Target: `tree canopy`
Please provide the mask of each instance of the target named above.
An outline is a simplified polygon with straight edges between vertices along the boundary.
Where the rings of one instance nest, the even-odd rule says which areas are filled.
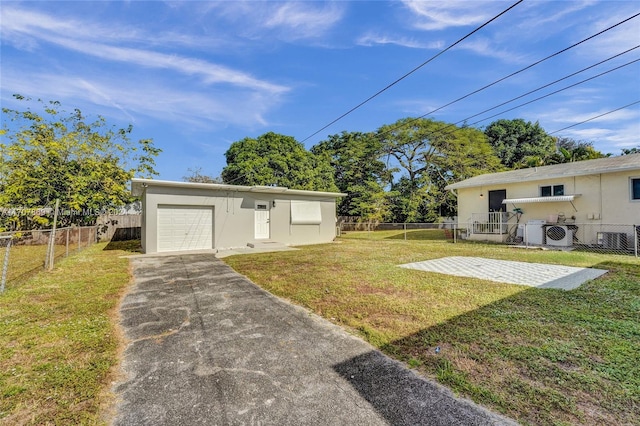
[[[500,161],[491,148],[484,134],[477,129],[461,127],[435,120],[406,118],[377,129],[384,155],[393,158],[400,166],[395,175],[400,177],[390,186],[394,192],[394,216],[396,220],[411,222],[422,221],[431,222],[442,216],[455,215],[456,205],[454,196],[444,189],[449,183],[484,173],[490,173],[501,169]]]
[[[538,122],[533,123],[520,119],[500,119],[490,124],[484,132],[495,152],[504,166],[510,169],[527,167],[547,164],[548,160],[552,158],[556,151],[555,138],[547,134]]]
[[[382,145],[379,139],[373,133],[350,132],[342,132],[341,134],[331,135],[328,140],[322,141],[310,149],[316,155],[327,159],[333,170],[335,183],[340,192],[349,194],[340,200],[338,206],[338,214],[344,216],[358,216],[380,221],[390,220],[390,209],[388,197],[386,197],[384,187],[390,180],[390,174],[385,164],[380,158],[382,154]]]
[[[109,125],[103,117],[90,121],[78,108],[69,113],[63,110],[59,102],[53,101],[47,103],[39,101],[44,108],[43,113],[35,112],[28,107],[24,110],[3,108],[4,124],[2,131],[3,140],[0,146],[0,206],[5,209],[0,227],[14,229],[49,225],[52,216],[43,215],[43,208],[52,208],[56,199],[60,199],[60,209],[66,213],[59,217],[60,225],[67,225],[73,223],[92,223],[101,211],[120,207],[132,200],[127,184],[133,176],[150,177],[157,174],[154,169],[154,158],[162,151],[155,147],[151,139],[144,139],[135,144],[129,139],[133,127],[119,128]],[[31,99],[16,95],[17,100],[31,103]]]
[[[289,136],[269,132],[256,138],[245,138],[232,144],[225,154],[227,164],[222,171],[221,177],[225,183],[240,185],[268,185],[281,186],[295,189],[325,191],[337,191],[333,177],[333,170],[327,159],[313,154],[305,149],[304,145]]]
[[[571,138],[564,137],[556,139],[556,145],[557,151],[552,161],[554,163],[563,163],[588,160],[593,159],[602,158],[607,156],[594,148],[592,142],[578,141]]]

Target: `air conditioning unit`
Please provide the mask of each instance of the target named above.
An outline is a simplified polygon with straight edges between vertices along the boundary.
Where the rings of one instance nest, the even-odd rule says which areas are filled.
[[[569,230],[567,226],[558,225],[554,225],[546,228],[545,234],[546,238],[546,244],[550,246],[554,246],[567,247],[573,245],[573,230]]]
[[[627,236],[625,233],[611,232],[597,232],[597,244],[603,248],[608,249],[612,249],[625,250],[627,247]]]

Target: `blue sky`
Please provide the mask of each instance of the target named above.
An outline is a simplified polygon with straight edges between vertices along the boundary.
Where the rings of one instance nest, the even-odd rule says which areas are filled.
[[[402,118],[421,116],[640,12],[638,1],[526,1],[335,124],[307,140],[310,135],[513,4],[515,1],[394,1],[288,2],[188,1],[66,2],[1,1],[1,106],[22,107],[11,98],[12,93],[61,102],[66,109],[80,108],[85,114],[100,115],[118,126],[134,125],[134,139],[153,138],[163,152],[157,160],[160,179],[181,180],[189,168],[201,168],[203,173],[217,176],[225,164],[224,153],[232,142],[272,131],[294,137],[308,148],[331,135],[346,131],[371,131]],[[468,98],[427,116],[454,123],[625,51],[640,44],[640,16],[570,50]],[[521,118],[540,123],[549,133],[640,100],[640,61],[593,80],[477,124],[482,127],[499,118]],[[640,103],[556,134],[590,142],[602,152],[619,154],[621,149],[640,146]],[[472,119],[469,123],[640,58],[639,48],[518,101]]]

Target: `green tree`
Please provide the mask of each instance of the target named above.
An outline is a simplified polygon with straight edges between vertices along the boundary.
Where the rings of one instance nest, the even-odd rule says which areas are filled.
[[[305,149],[303,145],[292,137],[269,132],[256,138],[245,138],[232,144],[225,154],[227,164],[222,171],[221,177],[225,183],[240,185],[272,185],[305,190],[328,191],[337,191],[333,177],[333,170],[326,159],[315,155]]]
[[[459,128],[454,125],[429,119],[419,119],[405,118],[391,125],[382,126],[378,131],[384,153],[395,160],[399,166],[399,179],[393,183],[394,199],[394,220],[412,222],[422,221],[429,222],[435,221],[441,216],[450,216],[455,214],[457,204],[453,195],[443,188],[450,183],[480,174],[500,170],[500,163],[483,133],[479,130],[465,127]]]
[[[577,141],[571,138],[564,137],[556,139],[556,145],[557,151],[550,162],[554,164],[588,160],[592,159],[603,158],[608,156],[596,150],[591,142]]]
[[[436,148],[430,159],[432,165],[429,169],[431,207],[428,211],[429,218],[440,217],[454,217],[457,213],[457,200],[455,194],[445,189],[447,185],[481,174],[497,172],[504,169],[483,132],[475,128],[463,127],[455,129],[448,138],[444,138],[437,141]]]
[[[522,119],[500,119],[490,124],[484,132],[495,152],[504,166],[510,169],[542,165],[550,163],[556,151],[555,139],[551,136],[537,123],[528,122]]]
[[[622,155],[625,155],[636,154],[640,153],[640,146],[638,147],[632,148],[628,148],[622,149]]]
[[[390,219],[390,201],[386,195],[384,186],[390,181],[390,174],[384,162],[379,159],[382,153],[382,143],[371,133],[351,132],[342,132],[341,134],[331,135],[328,140],[322,141],[310,149],[316,155],[327,159],[333,169],[335,183],[340,192],[347,193],[346,197],[342,198],[338,206],[338,214],[344,216],[358,216],[365,220],[384,221]]]
[[[61,226],[73,223],[92,223],[101,211],[122,206],[132,200],[128,186],[130,179],[135,176],[150,177],[157,174],[153,168],[155,158],[161,150],[153,146],[152,140],[144,139],[135,144],[130,141],[131,126],[119,129],[109,125],[102,116],[90,123],[78,108],[70,113],[61,110],[60,103],[54,101],[46,103],[38,101],[44,108],[43,113],[34,112],[28,107],[24,111],[2,108],[4,124],[0,146],[0,205],[13,213],[8,216],[4,214],[1,227],[22,228],[37,226],[48,226],[52,217],[37,214],[42,208],[53,207],[56,199],[60,199],[60,210],[79,214],[64,214],[59,217]],[[16,95],[16,99],[29,103],[31,99]]]

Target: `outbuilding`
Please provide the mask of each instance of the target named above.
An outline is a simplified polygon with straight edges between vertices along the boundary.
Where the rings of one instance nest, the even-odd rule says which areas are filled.
[[[145,179],[132,179],[132,194],[142,200],[142,217],[141,232],[142,246],[145,253],[177,251],[238,248],[266,243],[279,243],[287,245],[301,245],[331,242],[336,236],[336,200],[346,195],[341,193],[310,191],[268,186],[248,186],[168,181]]]

